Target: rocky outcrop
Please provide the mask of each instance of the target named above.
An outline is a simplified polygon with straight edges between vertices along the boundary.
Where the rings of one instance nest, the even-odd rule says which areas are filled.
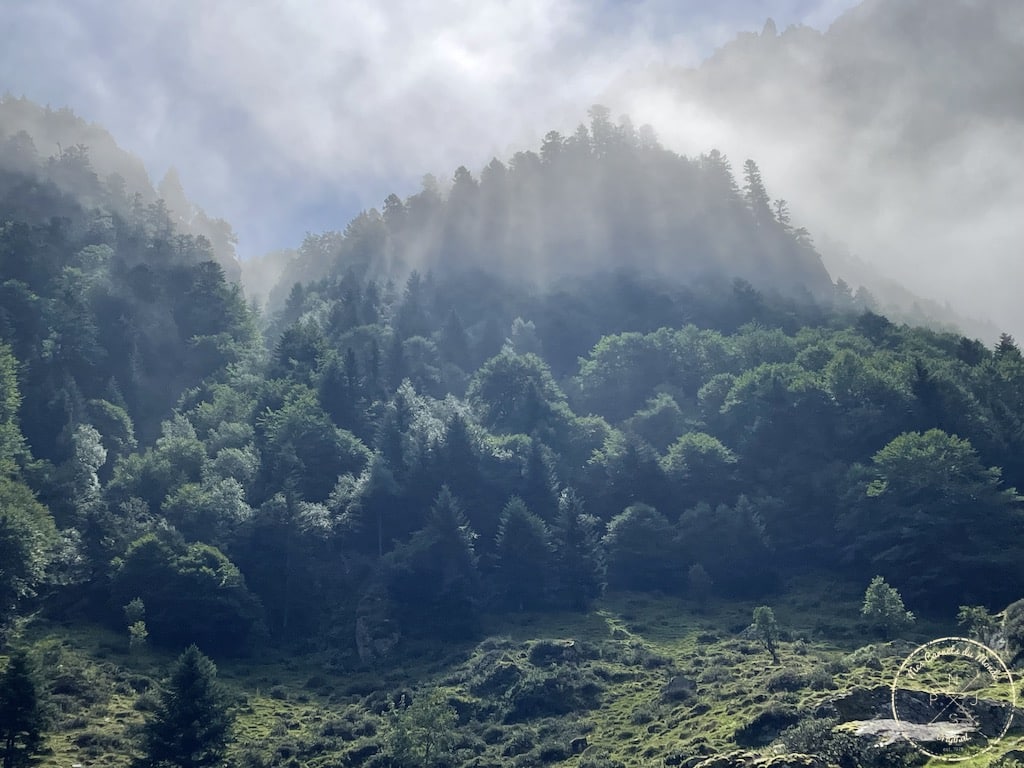
[[[918,744],[952,744],[969,740],[977,730],[975,726],[964,723],[939,722],[929,723],[904,722],[891,719],[876,719],[865,721],[854,721],[848,724],[856,735],[868,737],[878,746],[887,746],[907,738]]]
[[[682,675],[674,675],[662,689],[661,694],[662,701],[667,702],[684,702],[689,700],[695,696],[697,691],[697,686],[695,681]]]
[[[893,692],[890,686],[879,686],[874,688],[854,689],[830,698],[822,713],[833,716],[841,723],[877,721],[884,722],[893,720],[892,701]],[[1013,716],[1008,733],[1024,733],[1024,710],[1015,707],[1011,714],[1009,704],[995,700],[979,699],[972,701],[971,712],[978,722],[981,731],[990,734],[1001,732],[1008,717]],[[900,720],[910,723],[929,723],[934,717],[934,704],[930,702],[928,695],[917,691],[900,688],[897,692],[897,699],[900,703],[901,715]]]

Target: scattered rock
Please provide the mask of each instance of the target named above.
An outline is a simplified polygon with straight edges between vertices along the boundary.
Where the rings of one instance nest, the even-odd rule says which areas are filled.
[[[556,663],[573,663],[579,660],[580,656],[579,649],[575,640],[571,639],[564,640],[538,640],[531,647],[529,653],[529,661],[536,666],[545,666]]]
[[[663,701],[670,702],[684,702],[696,696],[697,686],[695,681],[682,675],[674,675],[663,688],[661,692],[661,697]]]
[[[762,712],[747,724],[737,729],[734,734],[734,738],[737,744],[747,747],[764,747],[774,741],[782,731],[799,722],[800,717],[795,710],[779,707],[772,707]]]

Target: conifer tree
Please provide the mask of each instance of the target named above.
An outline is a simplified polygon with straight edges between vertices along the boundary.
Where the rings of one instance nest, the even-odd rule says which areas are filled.
[[[767,222],[776,220],[771,209],[770,199],[763,182],[760,171],[756,163],[751,158],[744,163],[744,177],[745,181],[744,194],[747,203],[758,225],[763,227]]]
[[[570,606],[576,610],[584,610],[589,602],[600,595],[604,586],[604,564],[596,531],[595,520],[583,512],[583,502],[572,488],[562,491],[559,500],[559,508],[553,534],[559,587]]]
[[[178,659],[165,686],[161,691],[159,707],[145,727],[145,757],[139,764],[140,768],[200,768],[222,764],[225,755],[233,719],[225,692],[216,679],[217,670],[213,662],[193,644]]]
[[[531,511],[521,499],[513,497],[506,505],[501,515],[496,542],[499,571],[499,580],[504,594],[510,605],[521,610],[537,607],[544,599],[552,553],[550,534],[542,519]]]
[[[42,744],[42,732],[44,721],[43,711],[40,705],[38,688],[29,659],[23,652],[16,652],[11,657],[0,679],[0,746],[3,758],[3,768],[16,768],[29,765]]]

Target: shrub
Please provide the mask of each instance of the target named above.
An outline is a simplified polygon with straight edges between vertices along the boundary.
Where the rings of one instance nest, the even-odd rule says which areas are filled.
[[[444,693],[436,689],[428,694],[417,696],[411,705],[404,707],[392,703],[387,715],[385,736],[386,752],[395,764],[408,768],[431,768],[441,757],[450,753],[454,745],[457,714],[448,704]]]
[[[777,672],[770,677],[766,684],[767,690],[771,692],[788,691],[798,691],[808,686],[808,676],[801,671],[791,668],[787,668]]]

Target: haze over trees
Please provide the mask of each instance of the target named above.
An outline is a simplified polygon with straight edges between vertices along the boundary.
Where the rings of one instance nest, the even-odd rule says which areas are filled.
[[[163,199],[144,204],[93,171],[87,149],[0,170],[0,606],[8,623],[37,610],[48,619],[102,622],[124,634],[124,606],[143,604],[148,643],[182,655],[146,732],[145,747],[153,763],[206,766],[222,758],[230,719],[204,652],[222,658],[279,649],[335,650],[368,667],[398,656],[424,639],[452,644],[479,636],[486,615],[588,609],[607,590],[759,602],[815,568],[860,588],[874,575],[865,615],[890,632],[908,617],[894,583],[920,614],[949,615],[960,605],[996,611],[1024,594],[1021,486],[1024,482],[1024,356],[1008,334],[991,345],[959,335],[893,324],[832,283],[809,237],[770,196],[771,182],[752,159],[743,164],[742,187],[721,152],[686,159],[659,146],[652,132],[593,107],[588,125],[474,174],[459,167],[445,193],[433,179],[404,200],[394,194],[338,231],[307,236],[260,315],[218,264],[211,242],[176,226]],[[450,746],[447,736],[424,731],[423,716],[452,717],[446,702],[430,699],[392,717],[389,750],[425,765]],[[777,661],[781,635],[771,607],[755,612],[756,637]],[[582,677],[565,707],[593,700]]]
[[[784,188],[796,225],[810,228],[832,275],[869,288],[881,312],[912,324],[949,323],[957,312],[960,328],[990,337],[993,331],[972,318],[990,318],[1019,334],[1024,321],[1014,288],[1022,278],[1015,256],[1024,188],[1009,158],[1020,156],[1024,117],[1021,100],[1007,94],[1021,92],[1024,55],[1020,42],[1024,8],[1013,0],[962,1],[885,0],[852,4],[826,28],[766,23],[760,32],[742,32],[696,67],[682,66],[669,54],[649,66],[637,67],[610,88],[609,100],[638,119],[657,119],[668,144],[695,152],[711,140],[755,156],[769,185]]]
[[[327,631],[337,610],[357,616],[362,593],[380,594],[399,632],[472,632],[479,611],[586,605],[606,582],[613,589],[686,591],[686,570],[698,565],[719,594],[762,594],[797,562],[839,562],[859,579],[881,571],[921,605],[1000,604],[1024,589],[1012,566],[1018,550],[996,544],[1020,526],[1020,399],[1021,353],[1008,336],[993,350],[970,339],[903,327],[839,299],[806,234],[794,229],[783,203],[773,204],[755,160],[744,163],[742,186],[718,151],[687,160],[660,147],[653,134],[594,106],[589,123],[568,138],[549,132],[539,150],[489,164],[477,177],[460,167],[445,194],[428,178],[422,191],[360,215],[341,233],[310,235],[281,277],[277,312],[259,319],[216,264],[208,241],[176,230],[163,202],[131,204],[92,171],[87,149],[61,172],[68,191],[46,177],[53,162],[26,155],[21,171],[7,170],[3,230],[4,456],[11,569],[3,571],[6,605],[37,596],[62,537],[63,585],[101,606],[142,599],[151,642],[171,646],[199,642],[210,652],[235,653],[255,642]],[[939,546],[956,568],[955,584],[933,556]],[[31,181],[37,194],[32,214],[18,190]],[[344,570],[332,564],[339,551],[352,563]],[[971,537],[950,536],[967,524]]]

